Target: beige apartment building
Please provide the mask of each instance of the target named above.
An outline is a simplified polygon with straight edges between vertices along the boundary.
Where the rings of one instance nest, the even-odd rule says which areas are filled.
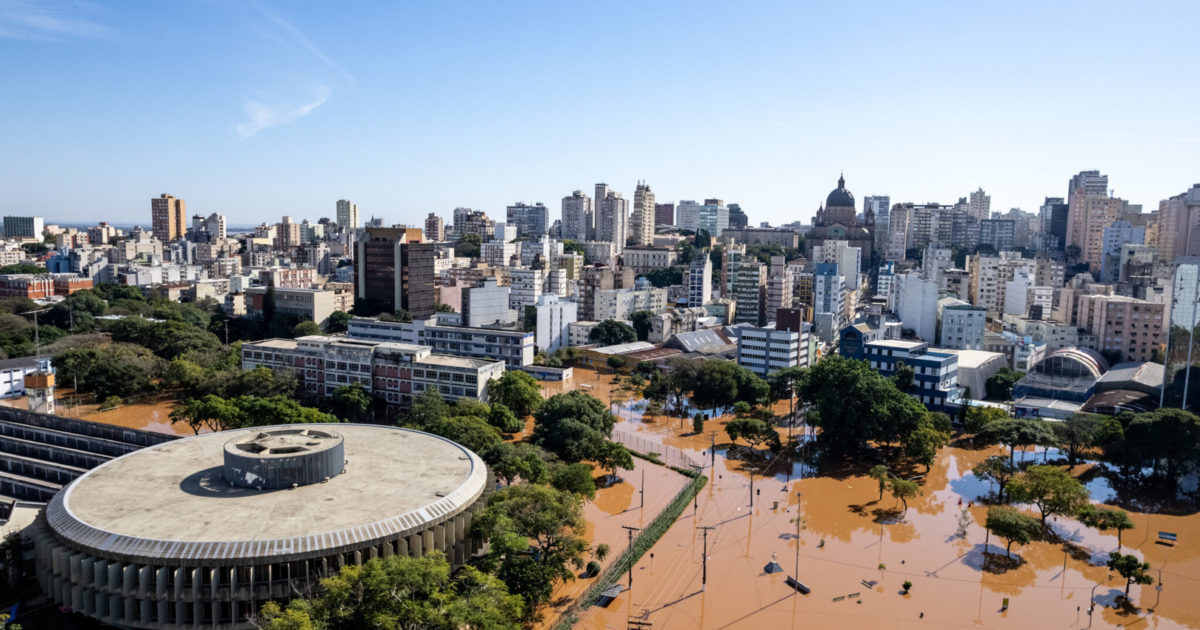
[[[1140,362],[1151,361],[1163,342],[1164,316],[1164,305],[1123,296],[1101,295],[1087,295],[1079,297],[1078,314],[1078,325],[1096,337],[1095,350],[1104,354],[1110,354],[1118,361],[1131,361]]]
[[[184,236],[187,227],[186,218],[186,206],[184,200],[164,193],[157,198],[152,198],[151,202],[152,212],[152,229],[154,237],[161,242],[165,243]]]

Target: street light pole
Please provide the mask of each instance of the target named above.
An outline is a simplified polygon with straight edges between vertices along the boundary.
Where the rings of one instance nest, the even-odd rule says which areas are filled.
[[[1105,580],[1096,584],[1092,587],[1089,602],[1089,609],[1088,613],[1089,617],[1089,621],[1088,628],[1090,629],[1092,624],[1094,608],[1095,608],[1094,593],[1095,589],[1102,584],[1106,584],[1112,577],[1112,575],[1108,574]]]
[[[704,545],[702,559],[702,591],[706,591],[707,571],[707,536],[709,530],[715,529],[715,526],[701,526],[704,536],[703,543]]]

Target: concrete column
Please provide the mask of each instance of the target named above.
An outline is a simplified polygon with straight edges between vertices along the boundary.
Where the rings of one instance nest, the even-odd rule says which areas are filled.
[[[406,557],[410,555],[410,551],[408,541],[406,538],[400,538],[395,542],[396,548],[396,554],[400,556],[404,556]]]
[[[154,580],[155,592],[156,595],[159,599],[164,600],[167,593],[168,573],[169,569],[165,567],[159,567],[155,572]]]
[[[160,599],[157,603],[157,611],[158,625],[163,626],[167,625],[171,622],[168,619],[168,602],[164,599]]]
[[[220,584],[221,571],[216,568],[209,568],[211,580],[210,589],[210,596],[213,601],[216,601],[218,596],[218,591]]]
[[[95,600],[94,605],[94,613],[96,617],[102,619],[107,618],[109,613],[108,606],[108,597],[100,592],[94,592],[94,596]]]
[[[124,584],[122,570],[124,565],[120,562],[113,561],[108,563],[106,569],[106,574],[105,585],[108,591],[113,593],[117,593],[121,591]]]
[[[392,556],[395,552],[394,551],[394,545],[391,541],[382,543],[381,555],[385,558]]]
[[[151,575],[152,569],[147,565],[143,565],[138,567],[138,594],[139,598],[143,598],[150,593],[150,582],[155,579]]]
[[[72,584],[82,584],[81,554],[77,553],[72,553],[69,557],[69,567],[70,567],[68,576],[69,580]]]
[[[410,536],[410,541],[411,556],[417,558],[422,558],[425,548],[423,533],[418,532]]]
[[[182,598],[182,593],[185,576],[188,576],[188,569],[181,567],[177,567],[169,570],[173,573],[174,581],[173,595],[175,600],[178,601]]]
[[[433,529],[427,529],[421,533],[423,539],[422,543],[423,549],[426,554],[438,548],[436,547],[435,534]]]
[[[135,598],[127,596],[123,598],[124,612],[124,622],[127,624],[131,624],[136,622],[138,618],[139,606],[139,601]]]
[[[152,622],[152,607],[153,603],[148,599],[143,598],[138,601],[139,609],[139,622],[143,625],[150,625]]]

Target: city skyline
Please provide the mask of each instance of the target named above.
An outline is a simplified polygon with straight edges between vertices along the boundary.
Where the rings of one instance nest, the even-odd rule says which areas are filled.
[[[1196,46],[1181,38],[1158,37],[1134,48],[1112,44],[1200,14],[1193,3],[1096,7],[1081,3],[987,7],[873,7],[852,12],[833,6],[639,6],[632,22],[628,5],[495,7],[483,5],[373,7],[372,12],[265,4],[83,5],[8,1],[0,5],[0,48],[13,98],[0,100],[0,118],[14,122],[0,151],[0,212],[71,222],[150,223],[145,199],[165,192],[186,199],[194,213],[245,217],[237,223],[333,215],[336,199],[353,199],[364,216],[418,226],[430,210],[446,216],[457,206],[483,209],[496,218],[514,201],[544,202],[556,213],[559,198],[602,180],[631,200],[638,180],[649,182],[661,202],[718,197],[740,203],[755,222],[809,221],[840,171],[858,196],[888,195],[895,201],[952,203],[981,186],[993,196],[993,209],[1035,211],[1045,196],[1065,196],[1065,179],[1084,169],[1108,173],[1115,194],[1149,210],[1200,180],[1191,158],[1200,139],[1186,121],[1200,88],[1178,78],[1197,60]],[[598,76],[613,94],[588,93]]]

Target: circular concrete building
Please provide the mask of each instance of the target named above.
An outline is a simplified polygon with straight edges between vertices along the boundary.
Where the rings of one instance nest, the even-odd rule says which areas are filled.
[[[450,440],[414,430],[369,425],[315,424],[262,427],[207,434],[176,440],[125,455],[88,472],[56,494],[36,525],[38,579],[48,596],[65,606],[107,623],[134,628],[243,628],[266,600],[283,601],[308,592],[320,578],[336,573],[342,566],[396,554],[415,556],[439,549],[455,564],[463,563],[479,545],[468,536],[472,513],[481,506],[489,482],[486,467],[477,455]]]

